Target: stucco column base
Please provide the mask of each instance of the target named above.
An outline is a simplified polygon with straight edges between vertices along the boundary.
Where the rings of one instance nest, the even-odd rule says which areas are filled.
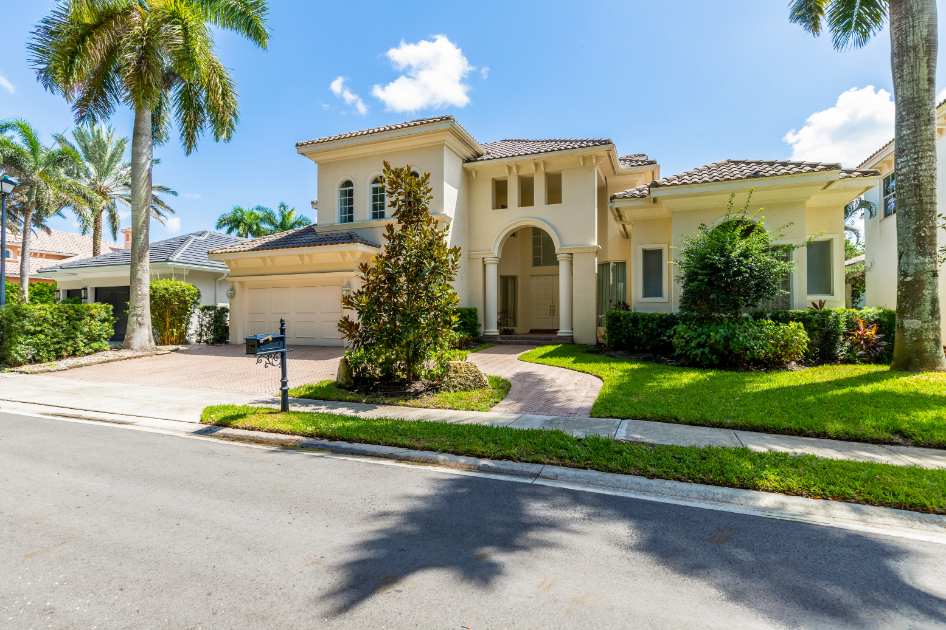
[[[488,337],[499,336],[498,323],[498,268],[499,258],[495,257],[488,257],[483,259],[485,268],[485,301],[484,324],[483,336]]]
[[[559,294],[560,324],[558,336],[567,337],[573,337],[572,322],[572,308],[573,304],[572,279],[572,263],[573,255],[567,254],[557,254],[559,265]]]

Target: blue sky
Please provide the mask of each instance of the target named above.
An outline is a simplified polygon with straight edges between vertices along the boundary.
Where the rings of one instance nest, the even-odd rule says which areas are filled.
[[[607,137],[615,140],[619,153],[646,153],[659,161],[664,176],[727,158],[834,160],[853,166],[893,136],[893,113],[888,32],[883,33],[861,51],[833,52],[828,36],[815,39],[788,22],[788,2],[676,0],[604,2],[480,3],[326,3],[283,0],[270,3],[271,47],[265,53],[229,33],[218,34],[218,55],[232,72],[240,93],[241,121],[230,144],[203,139],[196,153],[185,157],[176,138],[155,152],[162,160],[154,179],[177,190],[182,196],[172,200],[179,222],[152,228],[152,239],[213,227],[217,217],[235,204],[276,206],[282,200],[312,217],[309,203],[316,195],[317,167],[294,152],[296,141],[450,112],[482,143],[505,138]],[[74,121],[67,102],[40,89],[26,59],[25,45],[32,27],[55,3],[51,0],[33,0],[5,6],[0,41],[0,118],[23,116],[47,135],[71,129]],[[111,123],[130,136],[131,113],[122,110]],[[75,230],[72,218],[52,222],[56,229]],[[946,86],[945,70],[939,71],[939,87]]]

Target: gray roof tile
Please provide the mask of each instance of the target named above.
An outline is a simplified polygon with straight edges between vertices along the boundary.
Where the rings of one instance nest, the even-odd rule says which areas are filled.
[[[262,251],[326,246],[345,244],[360,244],[376,248],[380,246],[363,238],[353,231],[318,233],[315,226],[310,225],[297,229],[249,240],[243,241],[215,249],[210,253],[217,254]]]
[[[468,162],[472,162],[540,154],[589,147],[613,144],[610,139],[508,139],[495,142],[483,144],[484,155],[466,160]]]
[[[355,131],[299,142],[295,146],[301,147],[330,142],[338,140],[375,134],[401,129],[414,127],[446,121],[456,121],[452,114],[419,119],[362,130]],[[455,123],[459,126],[462,127],[459,123]]]
[[[657,163],[655,159],[651,159],[645,154],[629,154],[618,158],[622,167],[632,167],[650,165],[654,165]]]
[[[178,236],[161,241],[150,243],[150,263],[175,262],[227,269],[224,263],[210,260],[207,256],[209,250],[240,242],[245,239],[212,231],[203,231]],[[123,249],[97,256],[46,268],[44,270],[72,269],[118,265],[128,265],[131,261],[131,251]]]

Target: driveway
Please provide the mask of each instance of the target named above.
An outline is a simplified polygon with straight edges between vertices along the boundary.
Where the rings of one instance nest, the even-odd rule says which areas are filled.
[[[162,387],[222,391],[246,394],[276,395],[279,387],[280,372],[278,368],[266,368],[244,353],[243,346],[197,346],[169,354],[95,365],[41,375],[45,378],[102,383],[116,383]],[[532,346],[497,346],[468,356],[468,360],[476,364],[484,373],[505,378],[511,382],[511,390],[503,401],[491,410],[496,412],[576,417],[590,417],[591,408],[603,382],[594,376],[556,367],[526,363],[518,360],[519,355],[529,350]],[[334,378],[344,349],[339,347],[295,346],[290,354],[288,366],[290,387]]]

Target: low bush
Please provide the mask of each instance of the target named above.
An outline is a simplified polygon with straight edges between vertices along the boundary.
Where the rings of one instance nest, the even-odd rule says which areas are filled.
[[[677,356],[686,364],[702,366],[783,366],[802,359],[807,348],[809,339],[803,326],[797,322],[782,324],[766,319],[737,318],[728,320],[680,322],[672,331],[672,343]]]
[[[229,338],[228,329],[228,320],[229,308],[212,305],[199,306],[197,314],[197,332],[196,339],[197,343],[204,343],[208,345],[215,345],[226,344]]]
[[[681,320],[681,316],[676,314],[648,313],[616,310],[607,312],[605,318],[606,331],[605,336],[608,349],[639,353],[670,355],[675,351],[670,338],[671,331]]]
[[[855,362],[863,361],[865,357],[859,357],[860,348],[855,346],[846,332],[856,330],[858,317],[868,326],[878,325],[878,333],[884,336],[885,340],[892,341],[895,335],[896,321],[896,311],[883,308],[870,308],[862,310],[848,309],[754,311],[749,315],[755,320],[767,319],[779,323],[797,322],[804,326],[810,340],[805,357],[806,361],[817,363]],[[892,357],[892,344],[879,352],[873,360],[890,363]]]
[[[470,340],[475,340],[480,338],[480,325],[478,320],[477,309],[472,307],[457,307],[454,310],[460,321],[455,325],[454,330],[461,336],[467,337]]]
[[[150,285],[150,304],[155,341],[159,345],[181,344],[186,342],[191,320],[200,302],[200,292],[193,284],[171,279],[152,281]]]
[[[108,340],[114,333],[111,305],[95,303],[74,305],[50,304],[10,304],[0,310],[0,359],[5,364],[13,367],[34,363],[54,361],[65,357],[87,355],[108,349]]]
[[[35,304],[53,304],[57,303],[58,296],[57,283],[53,282],[50,283],[36,283],[30,285],[28,298],[30,303]]]

